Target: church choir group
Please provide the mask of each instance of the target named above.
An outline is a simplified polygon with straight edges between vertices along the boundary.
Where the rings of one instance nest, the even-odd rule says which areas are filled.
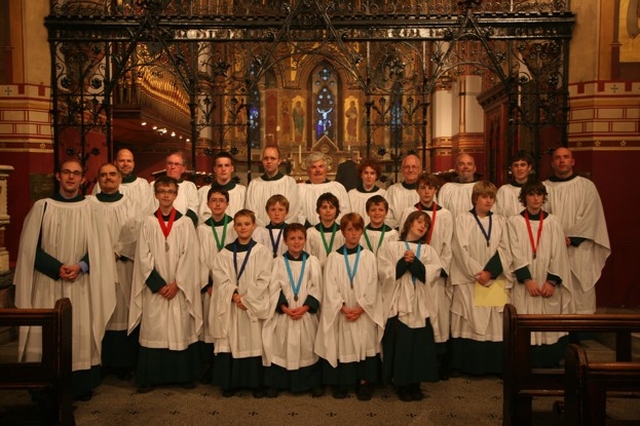
[[[135,176],[133,154],[127,149],[119,151],[114,164],[101,165],[94,195],[85,197],[78,191],[85,175],[78,161],[64,161],[56,175],[61,190],[53,197],[37,201],[25,220],[16,269],[16,305],[21,308],[51,308],[59,297],[70,297],[73,308],[73,395],[87,401],[105,372],[128,380],[134,371],[139,393],[169,383],[191,388],[197,379],[219,386],[225,398],[249,388],[255,397],[275,397],[282,390],[321,396],[329,385],[334,398],[344,398],[353,390],[359,400],[370,400],[377,384],[394,386],[401,401],[422,400],[421,383],[446,379],[451,371],[478,375],[502,373],[502,310],[505,302],[513,303],[521,314],[595,313],[595,284],[610,249],[599,196],[591,182],[573,173],[573,156],[565,147],[553,154],[554,177],[543,183],[530,178],[532,162],[527,155],[515,156],[511,163],[512,182],[498,189],[489,181],[474,181],[475,163],[471,156],[462,154],[456,161],[458,180],[441,186],[437,176],[422,174],[419,158],[408,154],[401,163],[404,180],[383,190],[375,185],[382,171],[378,162],[364,158],[357,167],[361,184],[347,192],[340,183],[327,180],[327,162],[321,153],[311,153],[306,162],[309,181],[301,185],[279,172],[280,151],[268,146],[263,153],[264,174],[245,187],[233,181],[234,159],[224,151],[214,157],[214,182],[198,189],[192,182],[182,180],[186,162],[179,152],[167,156],[167,174],[150,183]],[[534,333],[531,344],[535,363],[544,366],[557,364],[569,337],[561,333]],[[36,327],[21,327],[19,351],[20,361],[38,361],[41,355],[41,332]]]

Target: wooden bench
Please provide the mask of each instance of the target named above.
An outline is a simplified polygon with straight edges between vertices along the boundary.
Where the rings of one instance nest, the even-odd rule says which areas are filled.
[[[631,333],[640,331],[640,315],[624,314],[603,315],[599,314],[591,315],[518,315],[514,305],[506,304],[503,315],[503,333],[504,345],[503,426],[531,426],[531,404],[533,396],[564,396],[564,370],[560,368],[552,369],[534,369],[531,365],[531,332],[537,331],[548,332],[605,332],[616,333],[616,362],[628,362],[632,361],[631,344]]]
[[[65,298],[57,301],[53,309],[0,309],[0,325],[19,326],[42,326],[42,361],[38,363],[0,363],[0,389],[25,389],[42,392],[43,397],[41,419],[41,423],[46,424],[75,425],[75,419],[73,414],[71,390],[72,330],[72,308],[69,299]]]
[[[565,407],[565,426],[595,426],[607,424],[606,417],[606,404],[607,392],[616,391],[640,391],[640,362],[601,362],[593,363],[589,362],[585,349],[572,343],[567,350],[565,357],[565,391],[564,395]],[[640,420],[633,424],[640,425]],[[622,421],[626,424],[632,424],[627,421]]]

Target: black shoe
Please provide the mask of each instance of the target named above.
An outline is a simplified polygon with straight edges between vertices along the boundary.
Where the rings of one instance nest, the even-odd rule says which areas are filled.
[[[131,371],[127,368],[121,368],[116,371],[116,377],[120,380],[126,381],[130,381],[132,379],[132,375]]]
[[[210,384],[212,381],[212,366],[208,366],[205,370],[200,379],[200,383],[205,384]]]
[[[365,383],[359,385],[356,392],[357,399],[361,401],[367,401],[371,400],[373,393],[373,387],[374,386],[369,383]]]
[[[420,385],[420,383],[415,383],[411,385],[409,385],[409,389],[412,401],[420,401],[424,399],[424,395],[421,390]]]
[[[279,393],[278,389],[272,387],[268,387],[266,390],[266,397],[269,398],[275,398],[277,397]]]
[[[137,389],[137,393],[143,394],[148,393],[154,390],[154,387],[152,386],[139,386]]]
[[[404,402],[408,402],[413,401],[413,400],[409,386],[405,385],[403,386],[397,386],[397,393],[400,400]]]
[[[263,398],[267,395],[266,394],[264,387],[260,387],[255,389],[254,389],[252,393],[253,397],[257,399]]]
[[[233,397],[236,393],[237,392],[233,389],[223,389],[222,394],[222,395],[224,398],[228,398]]]
[[[74,398],[75,400],[80,401],[85,401],[83,402],[90,401],[92,398],[92,391],[88,391]]]
[[[348,394],[348,392],[347,390],[340,387],[335,387],[333,391],[333,398],[338,399],[343,399],[347,398]]]
[[[313,387],[311,390],[311,396],[315,398],[324,396],[325,392],[324,387],[318,386],[317,387]]]
[[[444,366],[440,366],[439,371],[439,379],[443,381],[445,381],[449,380],[450,377],[449,368],[448,368]]]
[[[191,382],[186,382],[181,384],[182,388],[185,389],[190,390],[188,389],[193,389],[197,386],[196,385],[194,381],[189,381]]]

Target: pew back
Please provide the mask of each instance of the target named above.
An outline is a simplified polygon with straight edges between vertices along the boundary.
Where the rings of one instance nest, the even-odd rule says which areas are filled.
[[[9,389],[26,389],[43,392],[43,396],[50,401],[45,402],[43,417],[43,422],[65,425],[75,425],[73,413],[71,391],[72,331],[72,308],[69,299],[65,298],[57,301],[53,309],[0,309],[0,325],[15,326],[42,326],[42,360],[38,363],[0,363],[0,388]]]
[[[531,424],[531,401],[533,396],[564,396],[564,369],[532,369],[530,346],[532,331],[605,332],[615,333],[616,338],[616,362],[628,362],[632,360],[631,341],[631,333],[640,331],[640,315],[629,314],[595,315],[536,315],[528,314],[518,315],[515,306],[506,304],[503,315],[504,361],[503,412],[503,426],[525,426]]]

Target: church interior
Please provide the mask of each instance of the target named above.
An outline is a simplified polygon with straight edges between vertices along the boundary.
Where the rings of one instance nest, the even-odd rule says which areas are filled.
[[[305,158],[311,152],[323,152],[330,160],[330,177],[345,158],[374,158],[383,164],[382,187],[401,181],[400,163],[404,155],[417,154],[425,171],[449,177],[457,154],[473,155],[480,177],[500,185],[509,181],[508,159],[521,150],[535,158],[534,173],[542,180],[550,175],[551,150],[561,146],[570,148],[576,161],[575,170],[595,183],[603,203],[612,250],[596,288],[598,312],[640,312],[640,288],[630,269],[640,254],[640,229],[632,215],[640,206],[634,175],[640,161],[640,0],[289,0],[0,0],[0,218],[0,307],[10,306],[11,270],[15,265],[23,220],[34,202],[53,193],[55,166],[64,159],[79,158],[88,172],[84,190],[88,195],[96,181],[96,169],[124,147],[135,154],[137,175],[150,180],[164,171],[164,159],[170,151],[182,150],[188,160],[188,178],[200,186],[212,183],[212,158],[218,151],[229,151],[236,161],[235,180],[245,185],[261,173],[260,154],[265,147],[277,145],[283,156],[282,170],[300,182],[306,181]]]

